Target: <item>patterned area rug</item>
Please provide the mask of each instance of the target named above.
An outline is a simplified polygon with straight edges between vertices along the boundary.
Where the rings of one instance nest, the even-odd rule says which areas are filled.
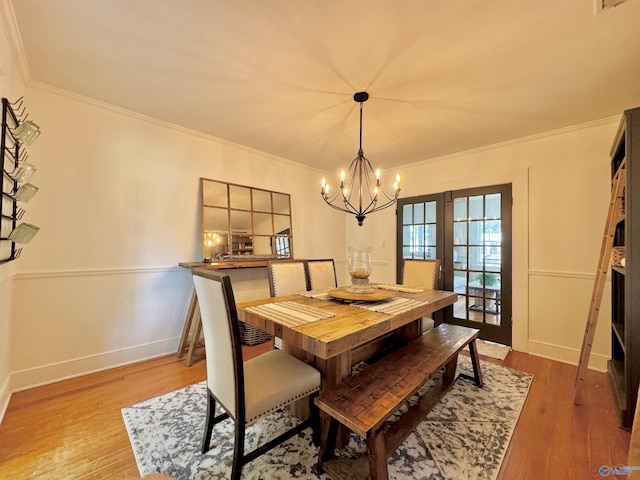
[[[471,380],[460,378],[388,461],[390,478],[432,480],[495,479],[531,384],[533,375],[481,361],[485,386],[479,390]],[[211,451],[204,455],[199,452],[206,407],[206,385],[202,382],[121,410],[141,475],[161,473],[181,479],[208,480],[229,478],[233,451],[233,427],[231,421],[224,421],[214,427]],[[328,476],[313,473],[318,451],[312,444],[310,428],[243,467],[243,479],[314,479],[331,480]],[[247,430],[246,451],[251,450],[298,421],[285,412],[279,412],[261,420]],[[339,451],[339,455],[352,458],[366,451],[365,443],[352,433],[348,446]],[[460,355],[458,370],[472,375],[469,358]],[[432,385],[432,381],[417,394],[422,396]]]
[[[510,352],[511,348],[507,346],[500,344],[479,339],[475,341],[478,354],[498,359],[499,360],[504,360]],[[464,351],[468,353],[470,347],[466,346]]]

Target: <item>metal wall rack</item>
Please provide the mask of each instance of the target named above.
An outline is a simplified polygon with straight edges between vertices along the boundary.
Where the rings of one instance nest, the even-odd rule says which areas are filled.
[[[18,205],[18,201],[28,201],[37,189],[30,184],[32,192],[26,196],[23,188],[25,171],[26,166],[32,167],[26,162],[28,155],[25,146],[17,133],[19,127],[26,122],[37,129],[36,125],[27,120],[26,108],[22,98],[11,104],[7,98],[2,98],[2,122],[0,136],[0,150],[2,154],[1,166],[2,172],[0,203],[0,263],[5,263],[17,259],[22,252],[22,248],[18,248],[17,243],[27,243],[39,228],[29,224],[18,225],[26,211]],[[25,237],[18,227],[24,227],[32,231]],[[15,235],[18,231],[23,235]],[[39,128],[34,138],[39,134]]]

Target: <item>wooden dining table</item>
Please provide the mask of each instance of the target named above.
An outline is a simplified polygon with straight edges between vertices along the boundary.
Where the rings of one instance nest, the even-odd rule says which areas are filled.
[[[394,285],[386,285],[384,291],[390,293],[390,298],[384,302],[347,302],[323,295],[324,299],[311,297],[311,292],[237,303],[238,319],[280,338],[286,351],[315,366],[322,374],[322,390],[333,387],[351,373],[352,365],[361,351],[369,345],[375,345],[367,354],[375,354],[376,343],[392,334],[401,341],[407,341],[420,335],[420,319],[456,302],[458,296],[452,291],[414,289],[410,292],[393,290]],[[371,310],[392,303],[400,305],[395,308],[387,308],[388,312]]]

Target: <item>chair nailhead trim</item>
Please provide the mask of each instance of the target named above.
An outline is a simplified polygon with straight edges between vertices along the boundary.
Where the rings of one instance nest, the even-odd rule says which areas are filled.
[[[257,420],[272,413],[281,409],[293,402],[309,395],[320,390],[320,386],[292,398],[287,401],[275,406],[268,410],[250,419],[246,420],[245,426],[249,426]]]

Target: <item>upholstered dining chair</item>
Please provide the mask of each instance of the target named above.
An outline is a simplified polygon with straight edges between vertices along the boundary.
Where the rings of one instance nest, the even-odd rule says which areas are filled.
[[[240,479],[243,466],[308,427],[312,427],[314,442],[319,440],[319,422],[317,410],[312,400],[320,388],[321,377],[318,370],[280,350],[272,350],[243,363],[239,330],[239,324],[230,277],[209,270],[193,269],[193,279],[200,306],[205,343],[208,398],[206,419],[201,449],[202,454],[209,450],[214,425],[226,419],[231,419],[235,425],[234,452],[231,475],[232,480]],[[245,453],[245,429],[262,417],[278,410],[295,401],[308,396],[310,402],[311,416],[286,432],[267,442],[249,453]],[[216,401],[223,409],[225,413],[215,416]]]
[[[267,262],[267,267],[269,282],[270,296],[273,297],[293,294],[309,290],[309,285],[308,276],[304,260],[271,260]],[[283,347],[282,341],[279,337],[275,337],[274,344],[278,349]]]
[[[293,294],[309,290],[308,279],[304,260],[272,260],[267,262],[267,266],[269,281],[270,295],[273,297]]]
[[[307,271],[309,279],[309,286],[310,290],[319,290],[327,288],[337,288],[337,279],[334,260],[332,259],[311,259],[306,261]]]
[[[403,259],[402,276],[401,282],[403,285],[420,287],[432,290],[437,289],[440,276],[440,259]],[[422,334],[434,327],[435,323],[433,319],[429,317],[422,317],[421,324],[421,328]]]

